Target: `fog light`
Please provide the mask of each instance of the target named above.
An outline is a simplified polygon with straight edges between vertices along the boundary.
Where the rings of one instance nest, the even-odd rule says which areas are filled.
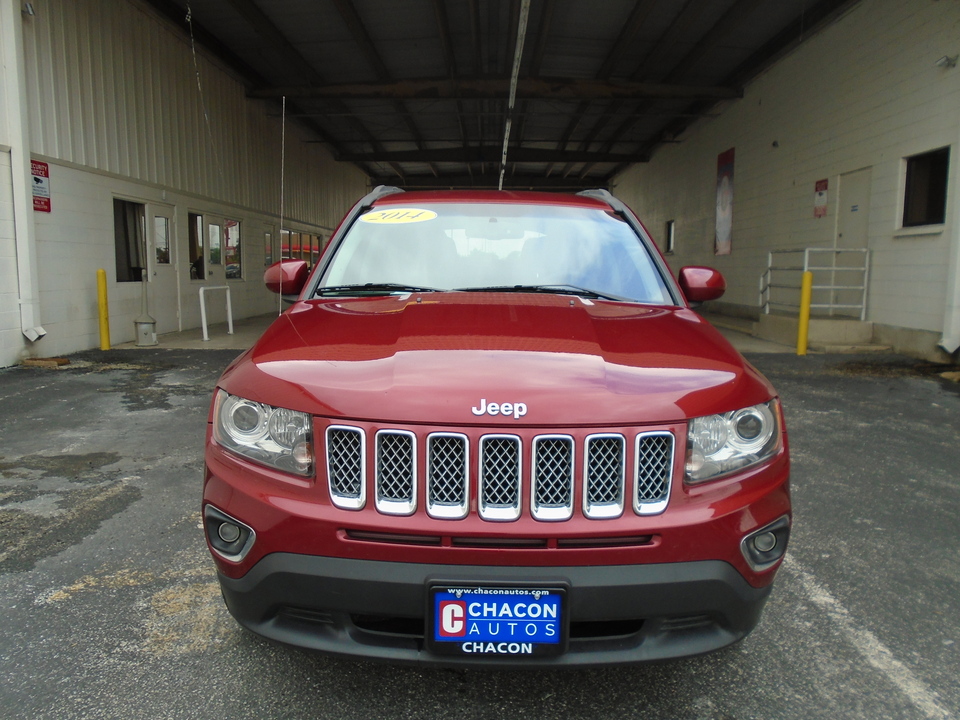
[[[225,543],[234,543],[240,538],[241,532],[240,528],[232,523],[228,522],[222,522],[218,528],[218,535]]]
[[[241,562],[251,549],[256,539],[256,534],[251,527],[208,504],[204,509],[204,526],[210,547],[216,555],[231,562]]]
[[[777,543],[777,539],[775,534],[771,532],[766,532],[754,537],[753,540],[754,547],[761,553],[768,553],[776,547]]]
[[[755,572],[762,572],[772,568],[782,559],[786,551],[789,537],[791,524],[789,516],[784,515],[772,523],[758,529],[744,537],[741,542],[741,552],[751,569]]]

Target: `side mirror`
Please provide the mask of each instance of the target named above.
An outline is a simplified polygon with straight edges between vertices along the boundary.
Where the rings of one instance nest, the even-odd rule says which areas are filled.
[[[720,272],[709,267],[695,266],[689,266],[681,269],[679,275],[679,285],[689,303],[700,303],[717,299],[724,294],[726,287],[725,280]]]
[[[302,290],[308,278],[309,270],[307,263],[302,260],[283,260],[268,267],[264,273],[264,282],[268,290],[277,294],[297,296]]]

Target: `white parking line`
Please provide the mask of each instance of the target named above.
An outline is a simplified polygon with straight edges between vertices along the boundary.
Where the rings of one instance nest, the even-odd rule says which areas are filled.
[[[796,561],[793,556],[783,568],[788,573],[797,577],[811,601],[825,611],[841,632],[870,665],[881,671],[912,703],[928,717],[934,719],[947,719],[953,716],[941,706],[935,693],[906,666],[894,657],[892,652],[870,631],[860,627],[847,609],[821,585],[814,578],[812,574]]]

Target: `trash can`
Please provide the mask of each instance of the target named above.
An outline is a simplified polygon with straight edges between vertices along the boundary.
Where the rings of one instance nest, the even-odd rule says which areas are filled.
[[[158,344],[156,329],[156,321],[148,315],[142,315],[135,320],[136,336],[136,346],[152,346]]]

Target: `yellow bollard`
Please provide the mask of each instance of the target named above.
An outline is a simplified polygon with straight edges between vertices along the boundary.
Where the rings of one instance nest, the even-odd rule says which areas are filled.
[[[798,332],[797,347],[797,355],[802,356],[807,354],[811,304],[812,298],[813,272],[805,271],[802,277]]]
[[[108,308],[107,288],[106,273],[104,269],[97,269],[97,276],[98,305],[99,317],[100,349],[105,351],[110,349],[109,315]]]

